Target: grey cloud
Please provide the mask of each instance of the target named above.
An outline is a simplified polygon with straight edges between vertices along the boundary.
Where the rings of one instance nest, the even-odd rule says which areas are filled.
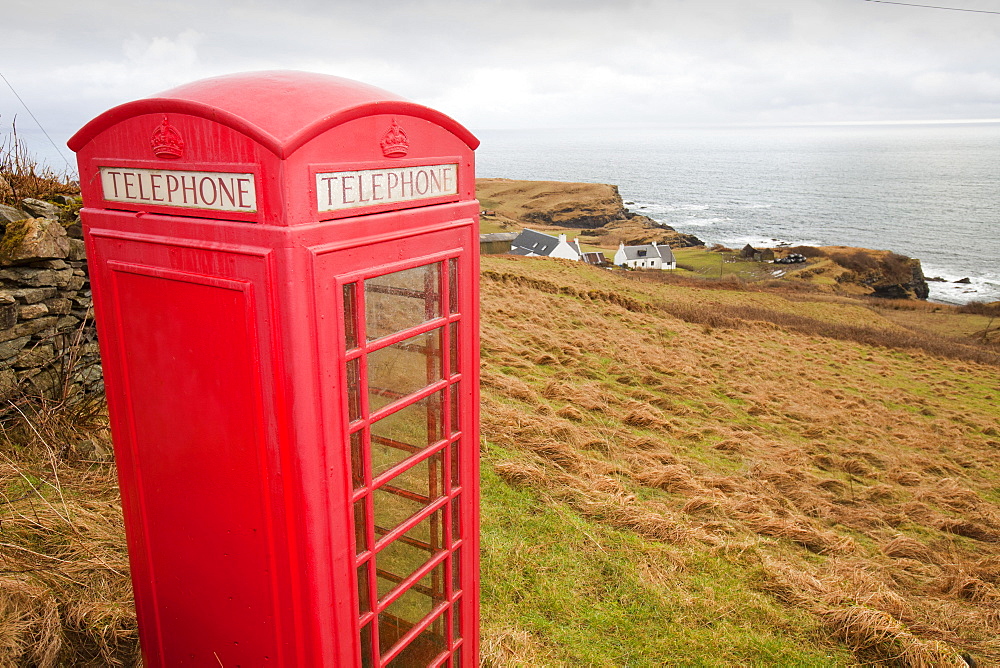
[[[18,0],[6,14],[8,29],[0,49],[3,70],[45,125],[63,140],[71,131],[107,107],[196,78],[249,69],[308,69],[364,80],[443,110],[473,128],[913,119],[917,118],[1000,117],[1000,17],[900,7],[855,0],[638,0],[612,3],[605,0],[422,0],[354,2],[246,0],[242,2],[175,0],[40,3]],[[8,91],[0,90],[0,126],[19,106]],[[965,7],[990,9],[992,0],[962,0]],[[19,127],[28,122],[20,110]]]

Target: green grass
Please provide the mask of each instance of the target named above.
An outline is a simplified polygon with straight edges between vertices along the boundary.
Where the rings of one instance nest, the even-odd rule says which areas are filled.
[[[756,578],[752,564],[741,563],[740,556],[689,551],[648,540],[586,520],[565,505],[539,499],[530,491],[511,488],[485,464],[482,471],[482,588],[485,637],[515,646],[516,665],[547,666],[834,666],[852,664],[850,653],[818,642],[814,620],[803,613],[783,608],[754,589]],[[515,456],[492,447],[493,456]]]
[[[732,262],[726,261],[727,257],[720,253],[710,252],[702,247],[693,247],[689,248],[677,248],[673,250],[679,269],[682,264],[684,268],[707,277],[736,276],[750,280],[758,280],[771,277],[775,267],[764,263],[740,261]]]

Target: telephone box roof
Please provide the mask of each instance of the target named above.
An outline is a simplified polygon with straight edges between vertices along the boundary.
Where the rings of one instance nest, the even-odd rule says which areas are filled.
[[[480,142],[464,127],[443,113],[412,102],[379,88],[351,80],[327,75],[295,71],[265,71],[234,74],[205,79],[174,88],[155,96],[126,103],[110,109],[88,123],[69,140],[68,146],[76,152],[104,130],[126,119],[143,114],[173,112],[208,118],[245,134],[281,158],[285,158],[322,132],[350,120],[377,114],[406,114],[427,120],[451,132],[474,150]]]

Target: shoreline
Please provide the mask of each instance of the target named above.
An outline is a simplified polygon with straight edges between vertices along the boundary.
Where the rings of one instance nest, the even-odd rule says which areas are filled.
[[[484,213],[483,220],[487,232],[529,228],[549,233],[563,232],[594,248],[613,252],[619,241],[631,245],[655,242],[669,245],[675,249],[693,246],[711,247],[717,243],[735,250],[748,244],[758,249],[772,249],[781,255],[783,250],[797,246],[862,250],[878,259],[899,255],[919,262],[922,279],[902,280],[899,285],[916,298],[945,305],[963,305],[974,301],[989,302],[1000,301],[1000,282],[991,282],[990,277],[973,274],[966,276],[941,266],[933,260],[926,264],[925,258],[896,249],[878,248],[885,245],[883,239],[874,247],[850,242],[857,241],[850,233],[842,235],[851,238],[840,243],[824,243],[825,239],[797,235],[784,238],[759,234],[725,234],[705,239],[704,231],[714,231],[711,226],[674,221],[663,215],[662,205],[621,194],[619,185],[585,182],[528,180],[480,176],[477,181],[477,197]],[[892,275],[871,275],[874,265],[859,268],[835,264],[834,268],[822,267],[811,274],[826,274],[816,282],[824,285],[834,278],[878,291],[889,285],[881,279]],[[946,282],[926,281],[928,277],[944,277]],[[967,277],[968,283],[956,283]]]
[[[985,276],[974,272],[963,273],[918,256],[908,256],[920,261],[930,293],[926,301],[945,305],[960,306],[973,302],[993,303],[1000,300],[1000,281],[989,275]],[[768,248],[777,249],[795,246],[810,246],[817,247],[831,245],[814,239],[792,240],[760,235],[751,236],[747,235],[722,239],[705,239],[707,248],[716,243],[735,248],[748,244],[758,248]],[[694,226],[683,230],[672,224],[661,220],[655,220],[659,224],[691,234],[696,234],[700,226]],[[876,250],[899,251],[889,248]],[[970,283],[960,282],[967,278]],[[863,248],[860,246],[850,246],[856,248]]]
[[[732,247],[736,237],[774,237],[815,246],[837,245],[891,250],[921,260],[927,275],[955,280],[970,277],[974,291],[933,289],[933,298],[950,303],[1000,300],[1000,242],[995,229],[996,151],[1000,146],[998,125],[868,127],[800,128],[795,133],[766,129],[667,133],[573,131],[487,133],[476,160],[480,176],[617,183],[630,209],[684,232]]]

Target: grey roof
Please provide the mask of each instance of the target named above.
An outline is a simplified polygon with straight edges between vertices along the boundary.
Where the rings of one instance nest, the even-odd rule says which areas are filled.
[[[528,229],[524,229],[512,242],[511,254],[520,255],[527,255],[532,254],[542,256],[548,256],[558,245],[559,239],[555,237]]]
[[[638,260],[651,259],[658,255],[657,250],[651,245],[641,245],[637,246],[625,246],[624,248],[626,259],[630,261]]]
[[[674,256],[669,246],[665,245],[660,245],[647,244],[635,246],[624,246],[626,261],[635,261],[654,258],[659,256],[662,262],[674,262]]]

